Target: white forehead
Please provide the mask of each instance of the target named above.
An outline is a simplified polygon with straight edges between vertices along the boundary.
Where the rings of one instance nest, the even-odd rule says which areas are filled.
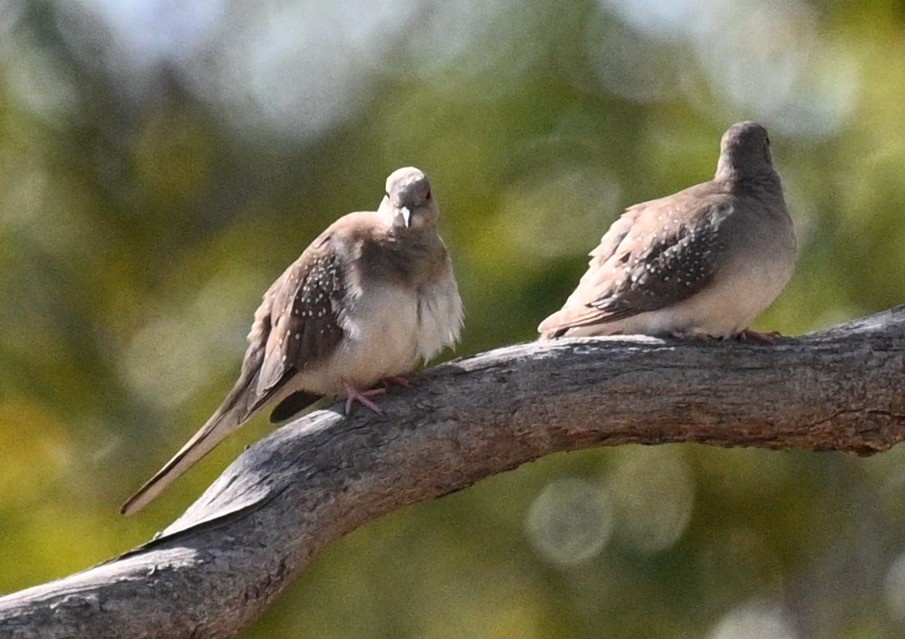
[[[393,172],[386,180],[386,192],[391,193],[412,183],[422,180],[426,177],[422,171],[414,167],[403,167]]]

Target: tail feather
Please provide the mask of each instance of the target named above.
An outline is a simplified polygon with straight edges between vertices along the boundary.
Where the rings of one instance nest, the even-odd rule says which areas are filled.
[[[242,415],[236,406],[226,411],[215,413],[203,427],[150,479],[131,497],[121,507],[121,514],[131,515],[143,508],[225,438],[240,427],[247,419],[248,415]]]
[[[302,411],[321,399],[323,395],[308,393],[303,391],[299,391],[290,394],[279,402],[272,411],[270,415],[270,422],[275,424],[289,419]]]

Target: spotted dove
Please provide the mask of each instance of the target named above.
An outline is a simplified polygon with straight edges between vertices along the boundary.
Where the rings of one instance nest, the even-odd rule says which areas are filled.
[[[796,237],[784,199],[781,179],[773,166],[767,130],[753,122],[741,122],[730,127],[722,137],[720,157],[714,179],[663,198],[633,205],[613,224],[592,253],[588,269],[561,309],[544,320],[538,328],[542,339],[570,336],[634,334],[710,337],[747,336],[764,339],[768,336],[748,329],[749,324],[774,301],[791,277],[796,259]]]
[[[273,417],[281,420],[324,395],[345,395],[347,413],[353,400],[381,411],[369,398],[369,389],[381,380],[399,378],[457,341],[463,322],[463,309],[450,259],[436,226],[439,210],[427,177],[420,170],[408,167],[393,172],[386,181],[386,195],[376,212],[353,212],[331,224],[271,286],[255,314],[240,375],[224,402],[188,443],[121,508],[125,515],[138,511],[221,441],[264,408],[274,408]]]

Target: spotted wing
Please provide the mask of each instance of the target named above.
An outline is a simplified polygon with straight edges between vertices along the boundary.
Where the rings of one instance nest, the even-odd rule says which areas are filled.
[[[264,341],[265,345],[255,388],[258,406],[264,402],[297,373],[329,357],[343,336],[341,323],[343,302],[346,292],[346,277],[341,258],[335,251],[332,237],[326,236],[313,245],[293,264],[289,267],[267,293],[262,308],[269,306],[269,312],[261,313],[261,336],[256,336],[254,327],[249,342]]]
[[[538,329],[547,336],[557,336],[570,328],[611,322],[673,305],[698,293],[714,278],[723,248],[718,228],[731,210],[719,199],[693,197],[694,193],[682,192],[671,197],[640,204],[630,208],[610,229],[592,254],[588,270],[562,310],[546,319]]]
[[[330,355],[343,335],[341,324],[341,302],[345,293],[345,276],[331,238],[328,234],[316,240],[289,269],[284,272],[265,294],[248,337],[249,343],[238,380],[221,405],[198,432],[149,480],[123,505],[122,512],[129,515],[141,509],[220,442],[244,423],[298,372]]]

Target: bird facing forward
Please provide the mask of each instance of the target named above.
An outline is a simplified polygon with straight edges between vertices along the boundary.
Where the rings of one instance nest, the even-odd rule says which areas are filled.
[[[791,277],[796,259],[796,237],[784,199],[781,179],[773,166],[768,135],[764,128],[755,122],[739,122],[728,129],[722,137],[720,157],[714,179],[663,198],[633,205],[614,223],[591,254],[590,266],[561,310],[546,318],[538,328],[542,339],[570,336],[635,334],[707,337],[749,337],[770,341],[769,335],[749,330],[748,325],[775,300]]]
[[[376,212],[357,212],[346,215],[330,225],[272,285],[256,310],[239,379],[220,407],[182,449],[121,508],[124,515],[137,512],[227,436],[260,411],[274,406],[271,421],[283,420],[324,395],[345,395],[347,414],[354,400],[380,412],[369,396],[381,391],[367,390],[382,380],[398,380],[417,366],[458,341],[464,315],[451,261],[436,226],[439,210],[427,177],[418,168],[400,168],[387,178],[385,196]]]

